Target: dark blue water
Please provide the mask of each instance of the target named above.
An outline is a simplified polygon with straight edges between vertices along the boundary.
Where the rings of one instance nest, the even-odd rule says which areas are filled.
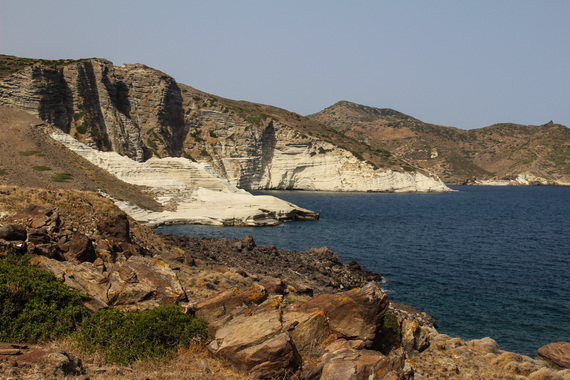
[[[242,237],[251,233],[257,243],[263,245],[273,244],[282,249],[304,250],[312,246],[327,246],[339,254],[342,261],[357,260],[363,268],[377,272],[387,279],[382,288],[396,301],[409,304],[433,316],[438,323],[440,332],[467,339],[489,336],[496,340],[502,349],[535,356],[538,347],[553,341],[570,341],[570,187],[466,187],[458,186],[459,192],[444,194],[396,194],[297,192],[269,192],[271,194],[322,214],[319,222],[289,222],[277,227],[250,228],[244,227],[178,226],[161,227],[157,231],[196,236]]]

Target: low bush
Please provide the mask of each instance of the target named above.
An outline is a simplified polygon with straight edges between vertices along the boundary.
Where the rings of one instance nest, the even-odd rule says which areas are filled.
[[[32,168],[37,171],[48,171],[52,169],[46,166],[33,166]]]
[[[66,182],[73,177],[72,176],[70,173],[58,173],[50,179],[55,182]]]
[[[9,256],[0,260],[0,341],[9,342],[41,342],[66,335],[75,330],[75,325],[89,313],[82,305],[87,298],[84,294],[63,284],[50,272],[38,268],[29,264],[28,257],[22,257]]]
[[[45,156],[42,152],[35,150],[32,150],[28,151],[21,151],[20,150],[19,155],[24,156],[35,156],[40,157]]]
[[[88,127],[84,121],[81,125],[77,126],[76,129],[77,133],[82,134],[83,134],[87,133],[88,129]]]
[[[180,307],[176,305],[169,305],[145,311],[125,312],[116,309],[100,310],[82,322],[78,336],[81,346],[90,351],[101,350],[108,361],[128,364],[140,359],[171,356],[178,347],[187,345],[191,339],[198,337],[206,337],[208,324],[192,315],[182,313]]]
[[[82,305],[89,297],[65,285],[50,272],[29,264],[30,256],[18,257],[9,255],[0,259],[0,341],[9,342],[41,342],[65,336],[73,336],[83,348],[90,352],[99,351],[110,361],[124,364],[128,364],[143,358],[155,358],[172,356],[178,347],[187,346],[191,340],[205,337],[207,333],[207,324],[193,315],[182,313],[180,306],[176,305],[162,306],[148,311],[126,312],[115,309],[100,310],[92,314]]]
[[[396,336],[400,336],[401,334],[401,328],[399,323],[399,319],[398,315],[391,313],[387,312],[384,316],[384,327],[388,329],[393,331],[393,332]]]

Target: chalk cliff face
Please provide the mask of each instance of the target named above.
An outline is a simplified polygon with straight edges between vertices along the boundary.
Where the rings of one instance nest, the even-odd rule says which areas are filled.
[[[116,66],[104,59],[91,59],[58,66],[45,66],[40,63],[22,69],[0,80],[0,104],[25,110],[47,121],[89,146],[104,151],[114,151],[139,162],[146,161],[153,157],[183,157],[190,160],[209,163],[220,176],[227,179],[231,184],[246,190],[269,189],[302,189],[306,190],[411,192],[418,191],[445,191],[449,190],[436,176],[387,156],[385,151],[377,151],[300,116],[272,107],[220,98],[178,83],[166,74],[139,64]]]
[[[144,186],[151,192],[155,199],[165,206],[163,211],[153,211],[144,209],[124,201],[114,201],[118,206],[138,221],[153,226],[164,224],[248,225],[254,226],[279,224],[283,219],[318,219],[318,214],[298,207],[288,202],[269,196],[254,196],[229,184],[226,180],[220,179],[207,163],[194,163],[184,158],[151,158],[142,164],[113,152],[102,152],[91,148],[56,129],[51,135],[54,139],[65,144],[68,148],[127,183]]]

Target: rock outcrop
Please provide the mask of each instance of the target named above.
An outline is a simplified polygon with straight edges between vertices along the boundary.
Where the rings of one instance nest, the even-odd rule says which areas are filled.
[[[570,369],[555,370],[547,362],[559,361],[550,353],[546,361],[500,350],[496,342],[489,338],[467,341],[438,333],[433,319],[412,307],[391,303],[375,281],[368,282],[372,274],[360,271],[357,263],[343,264],[326,248],[299,253],[257,246],[251,237],[240,239],[202,239],[187,241],[168,238],[166,242],[122,213],[109,201],[97,195],[85,193],[0,188],[1,235],[0,242],[0,259],[6,254],[35,254],[30,261],[51,271],[64,282],[87,293],[91,299],[85,305],[90,311],[112,306],[128,310],[137,310],[175,303],[207,320],[213,339],[206,343],[213,360],[223,360],[250,378],[347,379],[424,379],[439,378],[462,379],[570,379]],[[134,378],[133,369],[81,361],[61,348],[0,344],[0,373],[16,378],[29,379],[41,377],[52,378]],[[311,280],[301,282],[291,274],[282,275],[283,263],[270,264],[280,256],[307,257],[299,264],[307,267],[299,276],[303,277],[319,268],[329,268]],[[42,205],[18,209],[16,195],[42,200]],[[208,360],[200,364],[198,378],[238,378],[237,374],[208,376]],[[255,256],[271,258],[259,261],[259,266],[251,265]],[[245,269],[228,266],[243,260]],[[261,267],[267,267],[266,273],[255,273]]]
[[[546,345],[538,349],[538,356],[543,359],[551,363],[555,368],[564,369],[570,369],[570,342],[554,342]]]
[[[51,134],[53,138],[65,144],[68,148],[127,183],[143,186],[166,208],[159,212],[141,208],[133,204],[122,201],[114,202],[139,222],[152,226],[163,224],[200,224],[223,225],[275,225],[286,219],[318,220],[318,214],[271,196],[255,196],[230,184],[217,176],[208,164],[193,162],[185,158],[152,158],[144,162],[138,162],[115,152],[104,152],[91,148],[68,135],[56,130]]]
[[[237,102],[210,95],[178,83],[168,75],[140,64],[117,66],[103,59],[90,59],[58,66],[45,66],[40,63],[27,67],[0,80],[0,104],[21,109],[34,114],[88,145],[99,150],[116,152],[139,162],[145,161],[152,157],[181,157],[210,163],[217,174],[235,186],[248,190],[267,189],[293,189],[339,191],[385,191],[404,192],[449,191],[447,187],[435,176],[403,164],[380,167],[382,153],[371,151],[364,154],[341,147],[343,141],[330,130],[318,137],[301,128],[310,121],[294,114],[281,118],[281,110],[245,102]],[[359,145],[353,140],[346,140],[347,145]],[[359,149],[369,149],[360,143]]]

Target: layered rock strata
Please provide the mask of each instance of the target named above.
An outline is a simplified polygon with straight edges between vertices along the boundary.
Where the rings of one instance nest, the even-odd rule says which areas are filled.
[[[218,175],[226,179],[233,185],[247,190],[266,189],[293,189],[339,191],[437,192],[449,190],[437,177],[410,167],[405,169],[382,168],[357,153],[298,130],[298,125],[303,125],[303,118],[296,114],[295,123],[264,113],[256,104],[232,101],[209,95],[179,83],[167,75],[140,64],[117,66],[103,59],[91,59],[60,66],[45,66],[39,63],[16,72],[0,81],[0,104],[25,110],[45,120],[84,143],[99,150],[115,152],[141,162],[153,157],[181,157],[210,163]]]
[[[165,224],[249,225],[253,226],[278,224],[284,219],[294,219],[313,220],[318,219],[318,214],[271,196],[255,196],[230,184],[225,180],[218,177],[208,164],[193,162],[185,158],[152,158],[144,162],[138,162],[114,152],[103,152],[89,147],[69,135],[56,130],[50,135],[70,149],[99,167],[104,169],[125,182],[146,187],[160,203],[165,206],[165,210],[159,212],[141,208],[135,205],[122,201],[115,201],[117,205],[138,221],[151,226]]]

